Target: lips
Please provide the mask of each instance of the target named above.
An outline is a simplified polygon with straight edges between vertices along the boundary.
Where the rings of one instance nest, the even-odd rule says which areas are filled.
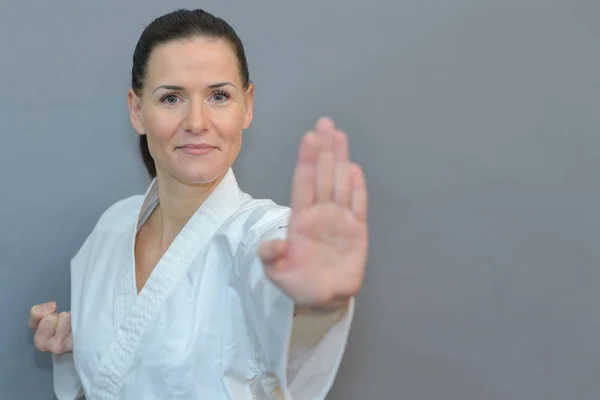
[[[212,148],[216,147],[208,144],[186,144],[188,145],[179,146],[182,148],[192,148],[197,149],[208,148]]]
[[[216,147],[208,144],[188,144],[181,146],[177,147],[177,150],[179,150],[187,154],[196,155],[202,155],[207,154],[216,149]]]

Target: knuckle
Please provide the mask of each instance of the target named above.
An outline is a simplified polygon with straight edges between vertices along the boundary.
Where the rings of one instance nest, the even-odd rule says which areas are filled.
[[[52,351],[53,354],[55,355],[59,355],[63,354],[64,350],[64,341],[62,340],[57,340],[54,345]]]
[[[38,350],[43,352],[47,351],[47,347],[45,341],[41,338],[37,336],[34,339],[34,344],[35,346]]]
[[[34,305],[30,310],[29,314],[30,318],[30,319],[38,321],[40,320],[40,315]]]
[[[58,316],[56,313],[52,313],[47,315],[42,318],[42,322],[43,322],[49,326],[51,326],[56,327],[56,326],[58,323]]]
[[[43,327],[49,324],[50,320],[50,316],[44,316],[38,320],[38,329],[40,329],[40,327]]]

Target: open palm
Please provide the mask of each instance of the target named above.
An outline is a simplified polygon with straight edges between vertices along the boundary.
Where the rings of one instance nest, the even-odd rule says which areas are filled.
[[[346,134],[336,128],[332,120],[328,118],[322,118],[316,123],[315,132],[306,133],[301,142],[292,186],[291,201],[292,211],[286,240],[273,240],[262,243],[260,251],[268,276],[300,306],[313,307],[325,307],[345,304],[349,298],[355,295],[362,285],[366,263],[368,243],[367,216],[367,192],[363,172],[359,166],[349,160],[348,140]]]

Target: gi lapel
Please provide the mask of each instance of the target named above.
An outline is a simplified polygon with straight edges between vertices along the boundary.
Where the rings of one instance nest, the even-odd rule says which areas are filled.
[[[151,321],[198,254],[204,250],[212,237],[225,220],[238,210],[244,198],[244,194],[239,189],[232,171],[230,169],[224,179],[188,222],[153,270],[144,287],[124,315],[113,340],[108,347],[100,360],[92,381],[90,397],[94,399],[116,399],[128,375],[134,366],[135,356],[143,335],[147,330]],[[130,268],[135,269],[132,244]],[[142,208],[139,218],[143,218],[147,211]],[[152,202],[144,201],[147,207],[152,206]]]

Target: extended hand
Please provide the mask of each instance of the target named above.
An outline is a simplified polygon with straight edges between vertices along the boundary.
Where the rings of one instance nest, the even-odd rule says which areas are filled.
[[[35,332],[34,343],[37,349],[44,352],[49,352],[55,355],[59,355],[73,351],[73,341],[71,333],[71,317],[70,312],[66,312],[56,313],[56,303],[52,302],[51,303],[41,304],[32,307],[30,311],[29,326]]]
[[[351,297],[357,294],[363,282],[367,256],[368,241],[367,218],[367,192],[363,172],[357,164],[350,162],[347,136],[335,127],[334,122],[328,118],[322,118],[316,123],[315,132],[308,132],[301,142],[291,190],[291,213],[287,239],[266,241],[260,245],[259,253],[265,266],[267,275],[301,307],[324,308],[344,306]]]

